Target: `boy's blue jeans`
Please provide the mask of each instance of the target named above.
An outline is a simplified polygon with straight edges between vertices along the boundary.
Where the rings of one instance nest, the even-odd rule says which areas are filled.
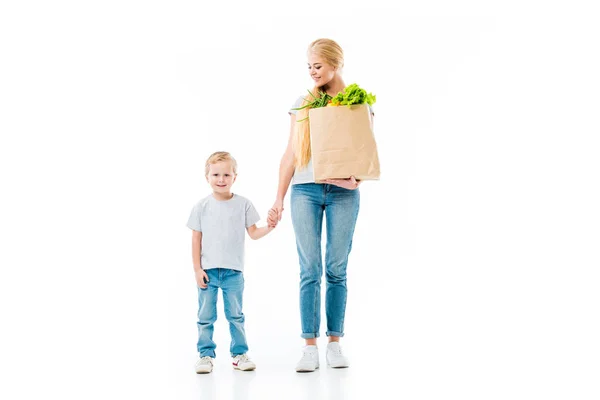
[[[214,324],[217,318],[217,308],[218,288],[221,288],[223,296],[225,316],[229,323],[231,337],[230,352],[232,357],[237,355],[244,354],[248,351],[244,327],[245,316],[242,312],[242,300],[244,285],[243,273],[235,270],[222,268],[204,270],[209,278],[208,286],[205,290],[198,287],[199,308],[198,313],[198,340],[197,347],[200,357],[209,356],[214,358],[216,345],[213,340]]]
[[[321,279],[323,272],[321,245],[322,222],[325,214],[327,239],[325,258],[326,289],[325,304],[327,323],[326,336],[343,336],[344,320],[347,296],[346,277],[346,269],[359,208],[360,196],[358,189],[350,190],[328,184],[305,183],[292,185],[291,198],[291,213],[300,265],[300,306],[302,331],[301,338],[319,338],[321,302]]]

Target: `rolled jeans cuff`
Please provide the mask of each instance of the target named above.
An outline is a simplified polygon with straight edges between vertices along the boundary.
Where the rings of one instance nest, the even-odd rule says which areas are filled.
[[[319,333],[302,333],[301,336],[304,339],[308,339],[317,338],[319,337]]]
[[[326,334],[329,338],[329,336],[343,337],[345,333],[332,331],[327,331]]]

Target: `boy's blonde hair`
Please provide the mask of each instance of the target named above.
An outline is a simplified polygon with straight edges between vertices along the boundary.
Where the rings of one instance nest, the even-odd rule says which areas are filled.
[[[225,161],[229,161],[231,162],[234,174],[237,174],[237,164],[236,160],[232,157],[230,153],[223,151],[219,151],[210,155],[206,162],[205,167],[205,176],[208,176],[210,167],[210,165]]]
[[[304,120],[296,124],[293,145],[295,160],[295,166],[298,168],[305,167],[309,162],[311,158],[310,137],[310,127],[308,118],[309,107],[297,112],[297,121]],[[313,53],[317,54],[333,67],[340,69],[344,66],[344,56],[343,51],[339,44],[330,39],[323,38],[313,41],[309,46],[307,54]],[[314,97],[320,97],[319,92],[321,88],[314,86],[312,93]],[[307,104],[312,99],[309,94],[301,104],[302,107]]]

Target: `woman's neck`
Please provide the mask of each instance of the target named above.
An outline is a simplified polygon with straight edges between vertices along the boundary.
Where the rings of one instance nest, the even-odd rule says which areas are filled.
[[[322,87],[321,86],[321,90],[325,92],[329,95],[333,97],[334,97],[345,88],[345,85],[341,77],[340,77],[336,75],[331,81]]]

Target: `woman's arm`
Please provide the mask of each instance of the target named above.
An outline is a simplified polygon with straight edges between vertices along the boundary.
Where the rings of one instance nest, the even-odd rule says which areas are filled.
[[[276,211],[277,215],[277,220],[280,221],[282,216],[284,200],[295,170],[295,160],[292,146],[296,122],[296,116],[292,114],[291,119],[290,132],[286,149],[280,161],[279,174],[279,180],[276,199],[272,209]]]

